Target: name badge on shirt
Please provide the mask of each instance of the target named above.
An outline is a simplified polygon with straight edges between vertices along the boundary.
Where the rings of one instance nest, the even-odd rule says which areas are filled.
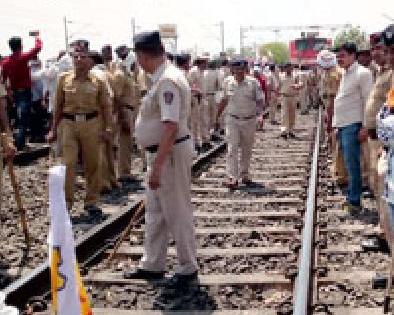
[[[170,91],[167,91],[163,93],[164,99],[166,105],[171,105],[173,103],[174,97],[174,93]]]

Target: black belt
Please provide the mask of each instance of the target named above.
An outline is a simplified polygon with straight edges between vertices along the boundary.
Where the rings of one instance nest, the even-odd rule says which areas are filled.
[[[98,112],[91,112],[93,113],[81,114],[77,114],[63,113],[63,117],[70,120],[78,122],[86,121],[94,118],[98,116]]]
[[[230,116],[236,119],[243,120],[248,120],[256,117],[256,115],[253,115],[245,117],[241,117],[236,115],[230,114]]]
[[[210,93],[205,93],[206,96],[213,96],[217,93],[213,92],[208,92]]]
[[[132,111],[134,111],[134,107],[130,105],[124,105],[120,107],[122,107],[128,109]]]
[[[370,128],[372,129],[369,129],[367,130],[368,134],[371,139],[376,140],[378,139],[376,129]]]
[[[150,153],[156,153],[159,147],[159,145],[155,144],[156,145],[152,145],[145,148],[145,150],[149,152]],[[175,140],[174,145],[177,144],[181,143],[189,139],[190,139],[190,135],[186,135],[186,136],[179,138]]]

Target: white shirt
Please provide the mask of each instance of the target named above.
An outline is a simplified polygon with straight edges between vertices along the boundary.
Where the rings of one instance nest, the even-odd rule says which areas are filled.
[[[371,71],[355,62],[348,69],[344,71],[341,80],[334,104],[333,127],[344,127],[359,122],[363,122],[364,106],[365,108],[366,101],[373,86],[373,79]]]
[[[187,125],[187,119],[190,108],[191,97],[189,84],[181,71],[168,62],[164,62],[153,74],[148,76],[149,85],[150,87],[147,93],[142,100],[140,111],[136,120],[135,135],[137,143],[144,147],[159,143],[164,130],[164,126],[162,122],[170,121],[178,124],[178,132],[179,136],[183,136],[189,133]]]

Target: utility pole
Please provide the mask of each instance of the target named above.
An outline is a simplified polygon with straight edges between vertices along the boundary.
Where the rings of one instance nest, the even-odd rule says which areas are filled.
[[[240,56],[243,56],[244,54],[244,42],[245,34],[244,36],[245,28],[241,26],[240,29]]]
[[[66,16],[64,16],[63,21],[64,21],[64,25],[65,39],[65,43],[66,51],[68,51],[69,47],[69,43],[68,26],[67,27],[68,22]]]
[[[220,23],[220,30],[221,46],[221,51],[223,52],[225,51],[224,38],[224,23],[222,20]]]
[[[135,18],[133,16],[131,19],[131,31],[132,33],[131,44],[134,45],[134,41],[136,30]]]

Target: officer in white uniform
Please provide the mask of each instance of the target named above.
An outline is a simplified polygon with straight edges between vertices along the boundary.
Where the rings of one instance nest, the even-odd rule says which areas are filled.
[[[166,257],[170,233],[175,241],[179,264],[168,285],[179,286],[197,279],[196,244],[190,191],[191,183],[191,171],[193,151],[190,133],[187,123],[191,101],[191,91],[183,72],[167,61],[159,31],[141,33],[136,36],[134,42],[138,62],[142,68],[148,75],[148,92],[142,100],[141,108],[136,121],[135,134],[137,143],[147,151],[148,170],[147,174],[146,207],[145,220],[146,224],[144,250],[144,254],[139,266],[136,270],[123,274],[127,278],[159,279],[164,276]]]
[[[257,108],[263,108],[263,93],[259,83],[254,77],[247,76],[248,70],[248,64],[246,60],[240,59],[232,62],[232,70],[234,75],[229,77],[224,90],[224,96],[219,108],[218,116],[220,116],[226,106],[227,106],[225,122],[226,126],[226,134],[228,141],[228,150],[227,167],[228,179],[224,184],[230,188],[235,188],[238,184],[238,150],[241,148],[240,173],[243,184],[248,184],[251,182],[249,176],[249,169],[256,128],[257,116],[256,118]]]

